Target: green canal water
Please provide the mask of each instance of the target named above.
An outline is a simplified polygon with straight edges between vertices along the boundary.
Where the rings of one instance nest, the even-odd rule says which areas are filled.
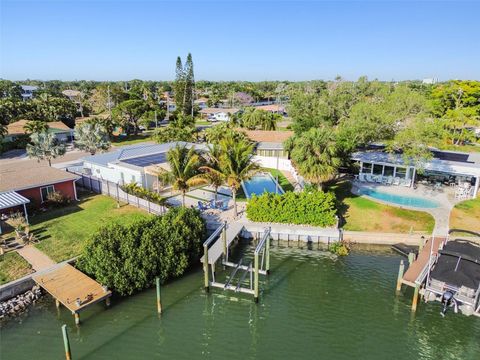
[[[73,359],[350,359],[480,359],[480,319],[448,313],[445,319],[439,315],[440,305],[421,303],[415,316],[410,313],[411,292],[395,297],[394,288],[400,258],[387,249],[356,249],[346,258],[337,258],[322,251],[274,247],[272,251],[272,273],[264,282],[259,304],[255,304],[250,296],[214,289],[207,295],[203,290],[201,268],[178,280],[162,287],[164,314],[159,318],[156,313],[155,290],[149,290],[125,299],[113,299],[111,308],[107,310],[100,304],[82,314],[82,325],[77,329],[73,323],[73,317],[64,309],[58,312],[52,300],[47,297],[27,313],[2,324],[0,359],[5,360],[28,359],[64,359],[61,325],[66,323],[69,328]]]

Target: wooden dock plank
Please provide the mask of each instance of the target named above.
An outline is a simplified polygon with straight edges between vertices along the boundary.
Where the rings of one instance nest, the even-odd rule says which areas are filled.
[[[445,241],[445,237],[434,237],[433,249],[432,246],[432,238],[428,239],[423,248],[419,253],[416,260],[409,266],[408,270],[404,274],[402,282],[408,285],[414,284],[427,265],[429,261],[430,257],[430,251],[432,250],[432,254],[437,254],[440,247]]]
[[[77,313],[90,305],[103,300],[111,296],[111,291],[108,290],[105,292],[100,284],[69,264],[65,265],[48,272],[41,275],[33,276],[33,280],[73,313]],[[75,299],[80,299],[81,303],[78,307]]]

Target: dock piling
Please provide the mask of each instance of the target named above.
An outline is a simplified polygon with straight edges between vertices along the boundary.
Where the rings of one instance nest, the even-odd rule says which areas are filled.
[[[74,315],[75,323],[76,325],[80,325],[80,316],[78,312],[75,312]]]
[[[69,341],[66,324],[65,323],[62,327],[62,331],[64,344],[66,360],[70,360],[72,359],[71,355],[71,351]]]
[[[404,276],[405,265],[403,260],[400,261],[400,262],[398,274],[397,281],[396,291],[397,293],[400,292],[402,284],[403,274]]]
[[[409,266],[415,261],[415,253],[411,252],[408,254],[408,258]]]
[[[254,258],[254,298],[255,302],[258,302],[259,292],[259,255],[256,251]]]
[[[418,302],[419,289],[419,285],[416,285],[414,289],[414,293],[413,297],[411,310],[414,312],[416,311]]]
[[[203,263],[204,273],[204,287],[207,292],[209,291],[209,276],[208,271],[209,273],[208,264],[208,245],[205,245],[204,243],[204,259]]]
[[[266,240],[266,251],[265,258],[266,262],[265,267],[266,273],[269,274],[270,272],[270,243],[271,239],[270,235],[269,235]]]
[[[160,278],[158,277],[156,277],[156,288],[157,306],[157,313],[160,314],[162,313],[161,297],[160,284]]]

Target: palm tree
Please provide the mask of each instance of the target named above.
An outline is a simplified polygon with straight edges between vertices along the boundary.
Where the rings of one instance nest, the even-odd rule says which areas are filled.
[[[242,127],[246,127],[248,129],[252,130],[256,128],[261,122],[262,118],[262,113],[258,110],[252,107],[248,107],[244,112],[241,117],[241,123]]]
[[[25,124],[23,128],[27,134],[39,133],[43,132],[47,132],[49,128],[49,126],[47,122],[39,120],[32,120],[34,121],[29,121]]]
[[[225,183],[225,176],[222,172],[220,168],[220,162],[221,150],[218,145],[212,145],[209,150],[210,150],[207,159],[207,165],[198,167],[201,173],[192,178],[193,185],[202,184],[210,184],[214,188],[215,194],[214,200],[217,201],[218,197],[218,188]]]
[[[201,163],[201,159],[192,146],[189,150],[186,146],[178,145],[167,152],[167,157],[170,167],[170,171],[169,171],[174,191],[175,190],[181,191],[182,195],[182,205],[185,206],[185,194],[196,181],[194,178],[198,174]]]
[[[262,130],[276,130],[277,126],[277,121],[281,119],[281,115],[264,111],[263,110],[264,113],[262,117],[260,122]]]
[[[107,130],[99,123],[91,123],[87,122],[76,128],[75,139],[75,147],[76,147],[82,150],[90,152],[91,155],[95,155],[98,150],[107,150],[110,146],[110,142],[108,136]]]
[[[331,128],[313,128],[297,137],[294,137],[292,141],[287,142],[287,147],[291,148],[291,160],[296,165],[299,172],[305,179],[321,187],[323,183],[333,179],[337,174],[342,161],[336,140],[336,136]]]
[[[251,178],[260,168],[252,159],[253,149],[253,145],[244,140],[236,140],[232,137],[227,137],[220,142],[221,155],[220,158],[220,168],[225,177],[227,185],[231,187],[234,205],[234,216],[237,217],[237,211],[236,194],[240,187],[242,182]]]
[[[57,157],[64,155],[66,151],[64,144],[60,143],[56,137],[54,133],[48,132],[42,132],[40,133],[33,133],[31,136],[31,144],[28,144],[26,149],[28,156],[32,158],[36,158],[38,161],[43,160],[47,160],[51,167],[51,160]]]

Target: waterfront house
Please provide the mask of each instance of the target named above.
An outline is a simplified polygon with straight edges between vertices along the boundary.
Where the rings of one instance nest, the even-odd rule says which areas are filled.
[[[432,158],[419,164],[415,164],[407,159],[401,153],[389,153],[380,148],[375,150],[360,151],[352,154],[352,159],[358,163],[359,168],[359,172],[358,176],[360,181],[381,183],[385,182],[396,185],[403,185],[409,187],[413,187],[415,183],[432,184],[438,187],[447,186],[455,188],[456,193],[461,190],[466,193],[462,195],[466,198],[476,197],[480,186],[480,153],[466,153],[450,151],[432,150]]]
[[[73,200],[77,200],[77,195],[75,182],[79,179],[79,176],[61,170],[42,163],[37,166],[33,165],[31,161],[19,161],[3,164],[0,170],[0,196],[6,193],[13,194],[17,194],[26,199],[34,206],[39,206],[46,201],[49,194],[53,192],[59,192],[65,197]],[[0,213],[12,212],[12,208],[2,208]]]
[[[171,149],[178,145],[189,147],[194,147],[200,151],[207,150],[207,146],[205,145],[182,142],[171,142],[162,144],[142,143],[120,147],[113,151],[83,158],[83,168],[78,170],[87,176],[91,176],[95,178],[102,179],[121,185],[133,183],[148,189],[155,189],[157,185],[157,178],[156,174],[159,167],[169,171],[167,156],[167,152]]]

